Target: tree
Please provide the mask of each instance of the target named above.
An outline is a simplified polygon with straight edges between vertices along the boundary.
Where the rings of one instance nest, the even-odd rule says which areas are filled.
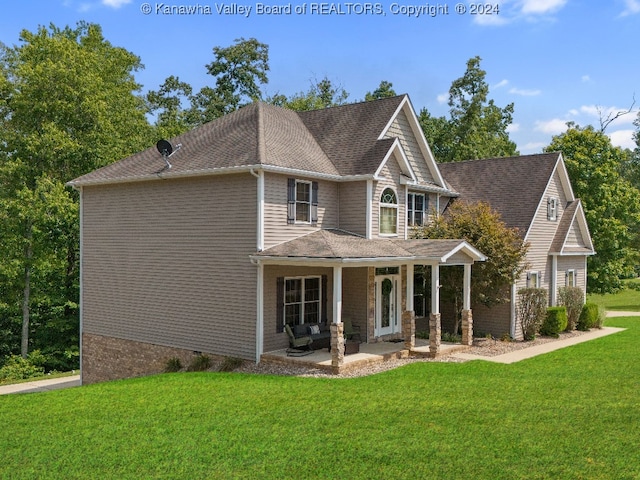
[[[380,84],[377,89],[372,92],[365,93],[365,101],[371,101],[386,98],[393,97],[397,95],[393,89],[392,83],[384,80],[380,82]]]
[[[185,108],[185,103],[190,101],[192,93],[192,87],[188,83],[180,81],[179,77],[169,76],[157,91],[152,91],[148,92],[145,98],[149,112],[156,115],[156,120],[155,124],[158,138],[169,138],[174,137],[196,126],[191,123],[193,119],[188,108]]]
[[[311,86],[307,92],[300,92],[289,97],[281,94],[278,94],[267,99],[267,102],[288,109],[298,111],[304,111],[315,110],[345,104],[349,94],[340,86],[335,86],[327,76],[319,80],[311,81]]]
[[[510,298],[509,286],[519,277],[526,268],[524,260],[528,249],[528,244],[524,242],[516,229],[507,227],[498,213],[493,211],[487,203],[470,203],[456,200],[447,210],[444,215],[434,215],[431,222],[415,232],[416,238],[443,239],[464,239],[487,256],[487,261],[474,264],[472,269],[471,296],[473,303],[479,303],[488,307],[507,302]],[[456,312],[456,322],[453,333],[457,333],[462,306],[463,268],[453,267],[442,268],[440,275],[442,300],[453,302]]]
[[[586,218],[597,254],[588,259],[588,291],[598,293],[616,292],[621,286],[621,279],[631,274],[638,260],[638,241],[640,230],[640,192],[620,174],[621,167],[626,159],[626,154],[621,148],[613,146],[608,136],[590,126],[583,128],[569,122],[567,131],[554,137],[545,152],[558,151],[562,152],[575,195],[583,201]]]
[[[237,109],[244,104],[261,99],[262,95],[260,85],[268,82],[267,73],[269,69],[268,45],[261,43],[254,38],[247,39],[239,38],[234,45],[227,47],[214,47],[213,52],[215,56],[215,60],[206,66],[208,73],[216,78],[215,87],[204,87],[195,95],[191,99],[190,120],[193,125],[199,125],[220,117]]]
[[[27,357],[32,330],[56,319],[78,327],[78,259],[77,194],[63,188],[66,181],[131,154],[150,144],[152,130],[147,120],[145,103],[137,94],[140,89],[132,74],[143,66],[137,56],[106,41],[98,25],[81,22],[75,28],[41,27],[35,32],[21,31],[19,46],[0,46],[0,230],[3,240],[0,246],[0,276],[4,284],[2,293],[8,295],[0,301],[12,318],[21,312],[21,355]],[[73,341],[73,336],[65,335],[65,342]]]
[[[449,93],[450,118],[434,117],[425,108],[420,111],[419,120],[436,158],[440,162],[459,161],[473,159],[509,156],[518,155],[516,144],[510,140],[507,129],[513,119],[514,104],[512,102],[503,108],[498,107],[493,100],[488,100],[489,87],[485,80],[486,72],[480,68],[481,58],[477,56],[468,60],[465,74],[452,82]]]

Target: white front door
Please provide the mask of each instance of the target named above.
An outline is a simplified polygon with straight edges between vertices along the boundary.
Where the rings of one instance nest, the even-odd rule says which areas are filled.
[[[386,275],[384,276],[376,276],[376,300],[375,337],[392,334],[400,330],[399,321],[399,287],[400,275]]]

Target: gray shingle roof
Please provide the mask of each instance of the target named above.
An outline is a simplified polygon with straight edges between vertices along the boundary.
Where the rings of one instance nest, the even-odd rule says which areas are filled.
[[[443,176],[461,196],[462,200],[473,202],[481,201],[489,204],[492,208],[500,213],[503,221],[510,227],[517,227],[524,238],[533,220],[538,206],[560,156],[558,152],[532,155],[443,163],[438,165]]]
[[[377,140],[405,96],[397,96],[376,101],[359,103],[306,112],[296,112],[260,102],[254,103],[183,134],[170,141],[183,146],[170,157],[171,169],[166,169],[164,161],[154,146],[136,154],[71,181],[71,185],[142,180],[160,175],[164,177],[205,174],[223,170],[261,165],[306,171],[316,174],[339,176],[374,174],[394,140]]]
[[[454,239],[449,240],[433,239],[408,240],[398,239],[368,239],[340,230],[332,230],[320,230],[273,247],[256,254],[257,258],[263,257],[286,259],[339,259],[343,260],[380,259],[407,259],[440,261],[462,245],[472,249],[464,240]],[[480,256],[479,260],[484,259]]]

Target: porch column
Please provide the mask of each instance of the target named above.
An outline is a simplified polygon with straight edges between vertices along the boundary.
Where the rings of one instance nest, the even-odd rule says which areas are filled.
[[[406,268],[406,309],[402,315],[402,326],[404,339],[406,348],[411,349],[415,347],[415,323],[414,300],[414,264],[408,264]]]
[[[429,337],[430,351],[430,355],[434,357],[437,356],[440,350],[441,334],[441,317],[439,309],[439,290],[440,286],[439,281],[439,264],[435,264],[431,266],[431,283],[432,287],[431,294],[431,309],[429,322],[430,332]]]
[[[341,319],[342,301],[342,266],[338,265],[333,267],[333,320],[330,326],[331,336],[331,344],[332,366],[335,373],[338,373],[340,368],[343,364],[344,360],[344,336],[343,334],[344,326]]]
[[[463,291],[463,299],[462,322],[462,345],[472,345],[473,341],[473,326],[472,313],[470,303],[471,273],[471,264],[464,264]]]

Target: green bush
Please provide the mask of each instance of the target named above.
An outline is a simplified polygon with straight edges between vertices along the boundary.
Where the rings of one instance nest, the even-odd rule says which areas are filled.
[[[584,296],[582,288],[578,287],[561,287],[558,291],[558,295],[559,305],[565,307],[567,311],[567,331],[571,331],[576,328],[581,311],[584,304]]]
[[[4,365],[0,370],[0,383],[5,381],[18,380],[42,376],[44,375],[44,368],[33,363],[41,361],[41,356],[38,351],[35,351],[26,359],[18,355],[11,355],[6,361]],[[30,358],[33,354],[33,360]]]
[[[517,306],[517,314],[525,341],[526,340],[533,340],[537,331],[544,319],[546,308],[548,304],[546,289],[536,288],[523,288],[518,291],[519,300]]]
[[[577,329],[583,331],[587,331],[593,327],[601,328],[604,316],[604,311],[601,315],[600,308],[597,304],[593,303],[586,303],[583,307],[577,323]]]
[[[164,372],[167,373],[172,373],[180,371],[183,367],[180,359],[176,357],[172,357],[167,360],[165,366]]]
[[[193,358],[188,367],[187,366],[187,371],[192,372],[204,371],[208,370],[211,366],[212,362],[210,357],[203,354],[199,354]]]
[[[560,332],[564,331],[567,326],[567,309],[562,305],[561,307],[551,307],[547,308],[546,316],[540,328],[540,334],[557,338]]]
[[[218,369],[219,372],[231,372],[242,366],[244,364],[244,360],[239,358],[233,357],[225,357]]]

